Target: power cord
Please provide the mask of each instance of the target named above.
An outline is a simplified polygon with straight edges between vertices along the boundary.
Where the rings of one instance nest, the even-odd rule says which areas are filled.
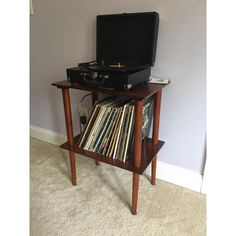
[[[87,122],[87,116],[85,114],[81,114],[81,111],[82,103],[86,97],[90,96],[91,95],[93,94],[91,93],[84,95],[79,104],[79,111],[80,125],[80,133],[82,132],[85,127],[85,126]],[[83,128],[82,130],[82,126],[83,124]]]

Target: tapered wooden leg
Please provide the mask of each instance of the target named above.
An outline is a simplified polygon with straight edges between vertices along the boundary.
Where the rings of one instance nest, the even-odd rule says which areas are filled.
[[[66,126],[68,143],[70,147],[73,147],[74,145],[74,139],[72,122],[71,109],[70,100],[69,89],[67,88],[63,88],[62,90],[64,106],[65,116]],[[69,151],[70,162],[71,168],[71,175],[72,185],[76,185],[76,166],[75,153],[71,151]]]
[[[141,165],[141,161],[142,135],[142,117],[143,101],[137,101],[136,104],[135,119],[135,123],[134,142],[134,164],[136,168],[139,168]],[[137,208],[138,196],[139,178],[139,174],[135,173],[133,173],[133,183],[132,202],[131,213],[133,214],[137,214]]]
[[[152,169],[151,180],[151,184],[154,185],[155,185],[156,181],[156,165],[157,157],[155,157],[152,162]]]
[[[133,173],[133,185],[132,200],[132,204],[131,213],[135,215],[136,213],[137,215],[137,208],[138,196],[139,180],[139,174]]]
[[[158,144],[159,124],[160,118],[160,113],[161,101],[162,89],[155,94],[154,112],[153,125],[153,133],[152,140],[153,144]],[[151,180],[151,184],[154,185],[155,185],[156,181],[156,170],[157,156],[155,156],[152,162],[152,167]]]
[[[96,92],[92,92],[92,105],[94,105],[97,99],[97,93]],[[96,166],[100,165],[99,164],[99,161],[97,160],[95,160]]]
[[[69,151],[70,160],[71,170],[71,175],[72,185],[77,185],[76,176],[76,166],[75,153],[71,151]]]

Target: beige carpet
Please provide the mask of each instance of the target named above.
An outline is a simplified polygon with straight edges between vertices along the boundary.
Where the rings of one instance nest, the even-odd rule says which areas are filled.
[[[205,235],[206,207],[206,201],[205,196],[177,186],[158,180],[156,186],[152,186],[148,178],[144,176],[140,177],[138,210],[138,214],[134,217],[130,212],[132,177],[132,173],[101,163],[100,167],[96,167],[94,161],[88,158],[77,156],[77,186],[73,187],[70,182],[70,170],[67,152],[53,145],[33,139],[31,139],[31,172],[30,185],[31,183],[30,200],[30,228],[31,236],[90,236],[97,235],[108,236],[112,235],[133,236],[153,235],[162,236],[189,236],[193,235],[200,236]]]

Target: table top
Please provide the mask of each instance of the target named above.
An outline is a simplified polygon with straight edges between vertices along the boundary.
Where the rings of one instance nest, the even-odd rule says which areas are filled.
[[[77,84],[73,83],[67,80],[63,80],[65,81],[61,81],[53,83],[52,84],[52,85],[62,89],[68,88],[82,90],[90,91],[100,93],[113,94],[111,95],[123,96],[128,97],[135,100],[142,100],[147,98],[153,95],[167,85],[165,84],[156,84],[146,83],[138,85],[131,89],[127,90],[122,90],[106,88],[94,88],[86,85],[75,83]]]

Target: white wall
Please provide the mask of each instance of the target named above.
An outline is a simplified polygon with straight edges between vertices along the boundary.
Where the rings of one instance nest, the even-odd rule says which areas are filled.
[[[205,1],[199,0],[128,0],[124,1],[110,0],[75,0],[71,1],[61,0],[33,0],[34,14],[30,19],[31,47],[31,72],[31,124],[65,134],[65,127],[61,91],[51,86],[52,82],[66,79],[65,68],[73,66],[77,63],[95,59],[95,23],[96,15],[101,14],[129,12],[156,11],[160,13],[160,23],[156,62],[152,70],[152,76],[159,76],[171,79],[171,84],[164,89],[163,93],[161,115],[160,138],[167,142],[158,156],[161,161],[201,173],[204,159],[205,142],[206,118],[205,49],[205,23],[206,19],[205,10]],[[72,94],[72,106],[75,128],[78,131],[77,102],[84,92],[79,95],[75,90]]]

